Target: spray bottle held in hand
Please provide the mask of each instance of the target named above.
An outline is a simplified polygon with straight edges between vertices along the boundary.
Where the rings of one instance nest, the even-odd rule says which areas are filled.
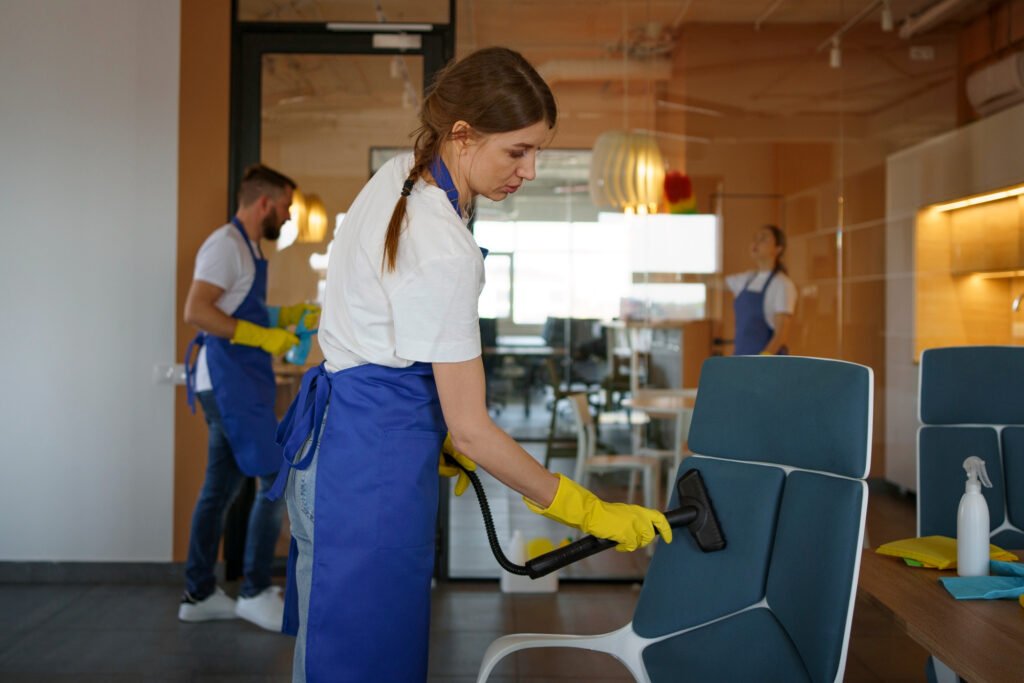
[[[989,574],[989,540],[990,526],[987,502],[981,492],[981,485],[991,488],[992,484],[988,477],[984,461],[976,456],[971,456],[964,460],[963,466],[967,473],[966,489],[959,504],[957,520],[957,567],[959,576],[985,576]]]
[[[285,355],[285,361],[291,364],[298,365],[303,365],[306,361],[311,348],[313,335],[318,332],[318,326],[309,329],[306,325],[306,319],[311,314],[303,314],[296,325],[295,332],[299,339],[299,343],[291,348]]]

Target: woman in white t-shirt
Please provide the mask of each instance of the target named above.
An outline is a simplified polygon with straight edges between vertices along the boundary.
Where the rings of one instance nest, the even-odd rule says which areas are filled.
[[[757,266],[756,270],[731,275],[726,278],[727,285],[734,295],[735,331],[734,355],[785,355],[797,299],[796,287],[787,274],[781,259],[786,247],[786,235],[775,225],[764,225],[756,231],[750,249],[751,255]]]
[[[551,474],[490,420],[486,407],[477,307],[484,280],[483,256],[467,226],[467,212],[475,195],[502,201],[535,175],[536,154],[549,141],[556,122],[556,107],[548,86],[518,52],[489,47],[443,69],[422,105],[413,153],[387,162],[359,193],[335,237],[330,257],[319,339],[326,363],[306,373],[299,395],[278,430],[286,461],[282,468],[293,538],[284,629],[297,634],[293,681],[425,681],[427,671],[430,587],[434,556],[440,449],[472,467],[473,460],[502,482],[523,494],[528,509],[600,537],[616,540],[620,550],[634,550],[654,540],[656,530],[669,542],[672,533],[662,513],[635,505],[608,505],[569,479]]]

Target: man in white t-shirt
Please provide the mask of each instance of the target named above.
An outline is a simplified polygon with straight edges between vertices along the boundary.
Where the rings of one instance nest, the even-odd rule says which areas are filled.
[[[295,182],[262,164],[247,168],[239,187],[238,210],[232,221],[213,232],[198,251],[193,281],[185,305],[185,321],[201,329],[193,344],[200,348],[194,367],[189,367],[189,398],[199,398],[209,430],[208,461],[205,480],[193,515],[186,571],[186,589],[179,608],[179,620],[196,621],[241,617],[269,630],[281,631],[283,604],[279,589],[271,585],[271,564],[283,514],[283,505],[261,495],[271,487],[282,458],[276,441],[275,384],[271,361],[299,341],[287,328],[307,316],[306,329],[313,329],[320,308],[303,304],[284,307],[266,306],[267,263],[260,248],[260,239],[276,240],[288,215]],[[259,477],[260,491],[250,511],[244,555],[244,577],[237,603],[216,586],[214,571],[225,511],[247,476]]]

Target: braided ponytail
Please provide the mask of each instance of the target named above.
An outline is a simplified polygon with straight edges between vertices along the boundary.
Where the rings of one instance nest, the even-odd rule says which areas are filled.
[[[415,145],[413,166],[405,182],[400,196],[396,204],[386,232],[382,262],[382,269],[392,273],[396,267],[399,239],[407,213],[407,200],[416,182],[420,179],[434,157],[439,151],[441,137],[427,126],[422,126],[418,132]]]

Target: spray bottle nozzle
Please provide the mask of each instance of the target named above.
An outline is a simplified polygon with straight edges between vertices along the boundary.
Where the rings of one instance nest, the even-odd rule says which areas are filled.
[[[964,460],[963,466],[967,474],[967,481],[968,485],[974,484],[978,489],[982,485],[988,488],[992,488],[992,484],[987,473],[985,461],[977,456],[970,456]]]

